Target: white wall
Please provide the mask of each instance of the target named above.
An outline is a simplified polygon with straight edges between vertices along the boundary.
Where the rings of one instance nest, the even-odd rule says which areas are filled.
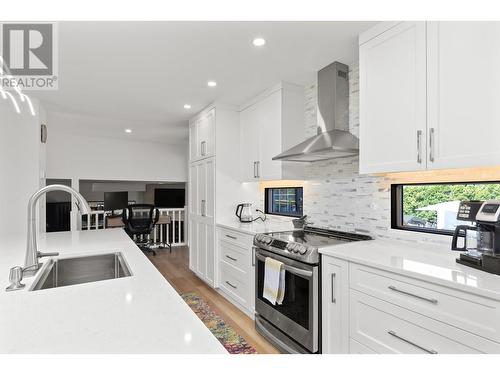
[[[74,133],[65,129],[65,124],[69,121],[75,121],[80,123],[84,126],[86,118],[81,116],[62,116],[58,113],[48,112],[49,133],[47,147],[47,175],[52,178],[64,178],[102,180],[148,181],[183,182],[187,180],[187,144],[167,144],[138,141],[134,141],[131,134],[131,140],[120,138],[89,136]]]
[[[44,176],[40,172],[40,165],[44,163],[43,148],[40,141],[40,125],[44,119],[44,113],[37,100],[32,100],[37,116],[32,116],[24,103],[20,103],[21,113],[17,114],[10,100],[0,97],[0,242],[4,236],[15,234],[25,235],[27,226],[27,205],[29,197],[40,187]]]

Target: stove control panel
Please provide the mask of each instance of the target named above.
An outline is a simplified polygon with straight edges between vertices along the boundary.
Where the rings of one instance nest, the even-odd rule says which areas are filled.
[[[283,250],[285,250],[287,247],[287,242],[286,242],[279,240],[275,239],[271,242],[270,246]]]
[[[303,255],[314,250],[314,247],[309,246],[304,244],[293,242],[288,242],[273,238],[274,237],[264,234],[257,234],[255,237],[256,244],[260,244],[284,251],[287,251],[294,254],[299,255]]]

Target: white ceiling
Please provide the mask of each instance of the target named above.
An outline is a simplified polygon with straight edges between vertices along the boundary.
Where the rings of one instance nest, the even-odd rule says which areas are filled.
[[[315,80],[317,70],[336,60],[349,64],[357,60],[357,35],[372,26],[375,22],[332,22],[59,22],[59,90],[33,93],[42,100],[49,111],[78,114],[102,119],[90,127],[95,134],[101,128],[105,135],[170,143],[187,139],[187,120],[198,111],[215,100],[238,106],[260,92],[282,80],[305,85]],[[263,36],[267,42],[264,47],[254,47],[251,42],[255,36]],[[207,88],[207,80],[217,80],[217,88]],[[130,126],[134,132],[129,135],[122,131]],[[183,108],[185,102],[193,105],[189,111]]]

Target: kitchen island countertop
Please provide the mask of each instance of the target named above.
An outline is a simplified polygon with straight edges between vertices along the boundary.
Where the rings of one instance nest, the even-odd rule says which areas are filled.
[[[0,291],[0,353],[187,353],[228,354],[225,349],[160,273],[130,239],[121,228],[105,230],[64,232],[39,235],[39,250],[46,252],[59,251],[60,258],[87,255],[121,252],[132,271],[132,276],[116,279],[35,291],[29,291],[36,277],[24,278],[25,290],[5,292],[10,267],[23,264],[25,252],[25,239],[17,236],[0,244],[0,279],[4,281]],[[47,258],[43,258],[42,262],[47,262]]]

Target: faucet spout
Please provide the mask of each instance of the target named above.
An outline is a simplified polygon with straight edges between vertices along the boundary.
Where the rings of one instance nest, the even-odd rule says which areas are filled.
[[[39,258],[45,254],[38,252],[36,235],[37,231],[36,208],[37,203],[42,196],[51,191],[63,191],[69,193],[76,199],[79,210],[83,214],[89,214],[91,210],[85,198],[78,192],[70,187],[64,185],[56,184],[54,185],[50,185],[40,189],[31,196],[28,203],[27,220],[27,244],[25,260],[23,272],[28,274],[26,275],[34,274],[40,267]]]

